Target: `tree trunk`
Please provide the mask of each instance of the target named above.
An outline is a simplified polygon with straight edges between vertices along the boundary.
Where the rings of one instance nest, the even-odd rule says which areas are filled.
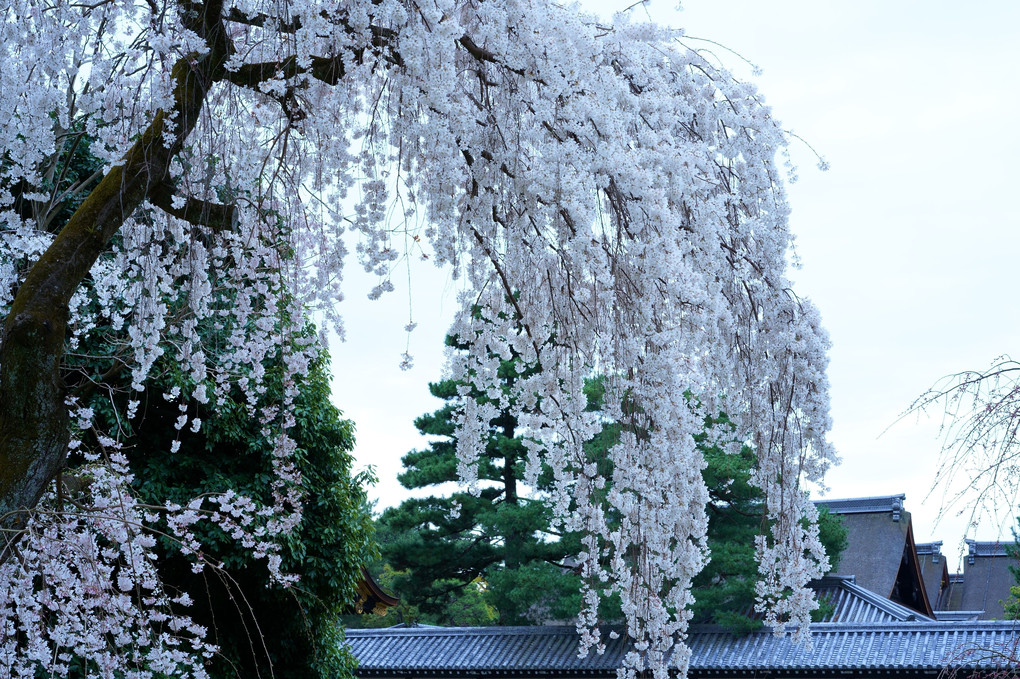
[[[516,417],[505,415],[502,422],[503,434],[508,441],[504,455],[503,464],[503,474],[505,493],[505,501],[509,507],[518,508],[520,501],[517,486],[516,467],[519,457],[513,444],[516,433]],[[514,570],[520,568],[524,562],[524,548],[530,536],[523,533],[519,527],[512,526],[504,537],[505,543],[504,565],[506,569]]]
[[[166,180],[171,159],[178,153],[200,115],[208,87],[220,73],[232,49],[221,21],[222,0],[214,0],[198,8],[191,28],[204,37],[211,50],[203,56],[191,55],[178,61],[173,69],[175,108],[170,114],[160,110],[118,167],[113,168],[94,189],[28,273],[13,302],[0,336],[0,528],[19,528],[65,462],[70,429],[61,370],[71,297],[128,216]],[[169,115],[176,124],[171,144],[166,145],[164,134]],[[9,553],[0,547],[0,563]]]

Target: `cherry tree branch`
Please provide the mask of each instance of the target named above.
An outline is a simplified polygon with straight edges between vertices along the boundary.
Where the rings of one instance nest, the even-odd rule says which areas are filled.
[[[212,202],[190,197],[183,197],[175,196],[168,187],[164,186],[152,192],[148,201],[168,214],[198,226],[204,226],[216,231],[231,230],[236,226],[237,220],[236,206]],[[182,204],[174,205],[182,200]]]
[[[172,70],[174,108],[159,111],[118,165],[111,169],[84,201],[30,271],[12,303],[0,339],[0,479],[0,516],[11,517],[14,529],[24,518],[21,510],[34,507],[52,479],[64,465],[69,435],[69,422],[61,373],[70,299],[128,216],[163,186],[172,160],[198,121],[209,88],[234,50],[221,21],[222,0],[211,0],[203,5],[189,4],[190,28],[205,39],[210,51],[203,55],[190,55],[177,61]]]

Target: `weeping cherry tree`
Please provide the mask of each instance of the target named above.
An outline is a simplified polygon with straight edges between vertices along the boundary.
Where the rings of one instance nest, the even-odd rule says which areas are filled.
[[[761,568],[756,603],[771,624],[805,630],[814,601],[805,584],[825,567],[813,510],[800,484],[818,480],[835,458],[828,442],[827,340],[814,307],[793,292],[786,276],[789,210],[775,159],[788,140],[758,92],[685,44],[682,32],[618,17],[609,25],[548,0],[140,0],[80,2],[12,0],[0,12],[0,412],[0,669],[15,678],[63,672],[72,657],[86,657],[99,677],[204,676],[202,657],[214,649],[174,592],[162,589],[151,560],[157,523],[201,569],[209,567],[193,529],[212,521],[258,555],[283,585],[300,575],[281,571],[277,536],[296,525],[303,501],[291,437],[296,382],[317,355],[320,341],[306,332],[309,318],[342,333],[336,309],[349,250],[387,292],[394,263],[423,253],[454,271],[463,292],[452,332],[471,349],[452,361],[450,376],[490,401],[464,398],[458,439],[460,475],[475,489],[486,424],[501,407],[515,407],[532,447],[529,468],[532,486],[544,460],[556,478],[549,498],[561,528],[585,533],[579,566],[587,586],[578,626],[586,650],[599,650],[598,599],[618,593],[635,647],[621,672],[686,670],[690,584],[707,560],[704,461],[695,442],[707,414],[728,413],[741,441],[753,447],[768,520],[757,545]],[[177,427],[199,429],[197,406],[240,395],[274,444],[275,475],[272,502],[235,494],[203,495],[186,504],[142,505],[135,498],[118,431],[101,429],[88,402],[99,393],[125,422],[137,416],[143,396],[178,403]],[[607,419],[624,425],[607,480],[583,449]],[[103,168],[71,182],[64,159],[86,138]],[[144,392],[162,356],[179,368],[178,386],[154,395]],[[588,410],[582,386],[595,373],[605,379],[604,411]],[[281,398],[264,404],[269,357],[279,357]],[[522,370],[511,390],[500,389],[499,363],[514,356]],[[74,494],[67,479],[86,480],[87,491]],[[109,386],[127,374],[128,394]]]

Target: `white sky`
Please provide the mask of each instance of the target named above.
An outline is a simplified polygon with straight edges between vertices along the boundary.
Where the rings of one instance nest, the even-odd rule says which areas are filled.
[[[777,117],[827,158],[833,169],[822,174],[808,148],[795,142],[793,149],[801,180],[788,188],[793,212],[791,222],[803,268],[794,274],[799,293],[815,301],[832,339],[830,374],[834,427],[831,436],[844,461],[828,476],[829,498],[906,493],[917,540],[943,539],[950,555],[963,536],[966,520],[949,516],[936,526],[940,498],[927,499],[938,454],[937,423],[904,421],[882,434],[917,396],[942,375],[968,368],[984,368],[997,355],[1013,351],[1020,329],[1012,278],[1020,264],[1015,158],[1020,157],[1020,2],[869,0],[830,2],[819,0],[687,0],[678,14],[667,0],[647,8],[654,19],[727,46],[764,70],[755,80]],[[374,464],[381,480],[372,494],[386,507],[407,496],[395,479],[403,453],[426,444],[413,427],[413,418],[439,407],[425,383],[439,379],[443,364],[442,341],[455,307],[455,287],[446,274],[427,264],[414,266],[410,307],[419,326],[409,337],[416,368],[404,373],[397,367],[409,338],[402,331],[410,313],[406,273],[396,278],[397,291],[378,303],[364,302],[370,282],[357,276],[351,263],[345,315],[349,341],[333,345],[335,402],[357,424],[359,464]],[[735,72],[750,77],[750,69],[726,50],[705,43]],[[586,9],[605,14],[630,3],[588,0]],[[1000,532],[988,521],[978,528],[978,539],[996,539]],[[1005,507],[1006,537],[1014,511]]]

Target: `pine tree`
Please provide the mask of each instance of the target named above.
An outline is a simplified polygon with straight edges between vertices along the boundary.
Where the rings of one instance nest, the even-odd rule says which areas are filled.
[[[572,617],[580,607],[578,579],[566,571],[566,557],[576,552],[577,544],[552,534],[550,509],[523,488],[525,446],[518,430],[518,419],[506,408],[490,421],[484,456],[479,466],[480,494],[476,496],[462,490],[447,496],[416,497],[384,512],[379,522],[393,535],[391,543],[381,545],[383,559],[396,573],[392,583],[401,596],[418,609],[423,621],[456,625],[466,591],[481,586],[487,600],[496,608],[500,624],[526,624]],[[414,424],[424,436],[436,437],[427,449],[410,451],[402,460],[405,470],[398,478],[407,489],[429,488],[458,481],[454,417],[459,385],[450,379],[429,385],[432,395],[448,402],[436,412],[419,417]],[[499,375],[508,389],[519,376],[515,361],[502,361]],[[488,397],[472,392],[469,397],[484,401]]]
[[[380,522],[382,562],[386,568],[384,577],[406,603],[406,609],[392,613],[402,621],[450,625],[479,624],[529,624],[574,618],[580,603],[580,578],[566,566],[580,545],[576,535],[557,536],[550,531],[551,514],[539,500],[521,497],[520,485],[525,451],[515,418],[506,410],[490,422],[489,439],[478,477],[490,482],[477,498],[465,492],[411,499],[383,513]],[[756,458],[750,446],[740,446],[736,454],[709,440],[709,431],[733,429],[728,416],[705,417],[705,431],[696,438],[707,465],[703,473],[710,494],[708,542],[712,559],[694,582],[693,620],[697,623],[715,623],[737,632],[759,628],[763,622],[753,611],[758,570],[753,539],[766,527],[761,490],[750,482]],[[405,454],[400,482],[408,489],[439,488],[458,481],[454,419],[458,383],[448,380],[430,384],[431,394],[448,402],[440,409],[414,421],[421,434],[435,438],[427,449]],[[600,464],[602,474],[610,478],[612,469],[605,451],[617,443],[622,425],[608,422],[599,435],[587,443],[588,458]],[[819,519],[821,538],[833,567],[846,545],[846,533],[838,518],[823,512]],[[601,410],[603,395],[600,380],[590,380],[586,389],[590,410]],[[622,620],[618,601],[610,597],[601,609],[603,620]],[[508,382],[517,375],[514,363],[505,361],[500,374]],[[484,612],[478,601],[480,580],[482,597],[496,613]]]

